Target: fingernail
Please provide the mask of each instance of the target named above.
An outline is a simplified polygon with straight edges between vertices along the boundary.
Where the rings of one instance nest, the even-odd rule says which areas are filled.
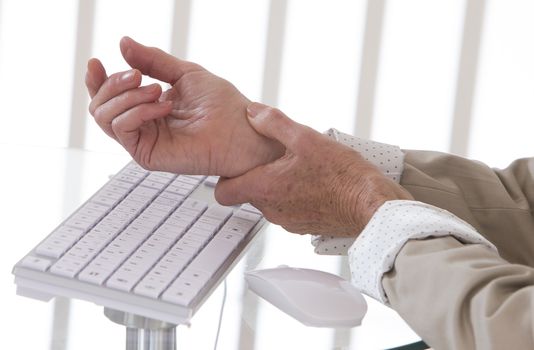
[[[134,70],[130,70],[126,72],[121,76],[120,80],[124,82],[131,80],[135,76],[135,72]]]
[[[257,116],[266,106],[260,103],[254,102],[247,106],[247,113],[248,117],[253,118]]]
[[[154,93],[157,89],[158,91],[159,84],[155,83],[154,84],[148,85],[146,88],[146,92],[149,93]]]

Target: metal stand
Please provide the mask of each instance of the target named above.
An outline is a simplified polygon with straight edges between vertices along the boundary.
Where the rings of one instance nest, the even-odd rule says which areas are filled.
[[[176,350],[176,325],[165,322],[123,312],[107,308],[104,308],[104,315],[110,320],[115,323],[126,326],[126,350]]]

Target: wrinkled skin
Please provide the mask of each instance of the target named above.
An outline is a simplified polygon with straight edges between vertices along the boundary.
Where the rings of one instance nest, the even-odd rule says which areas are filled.
[[[267,137],[275,139],[282,143],[287,149],[286,154],[278,160],[258,167],[239,177],[221,180],[216,189],[216,199],[223,204],[230,205],[245,202],[250,202],[261,211],[270,222],[281,225],[288,231],[295,233],[329,234],[335,236],[355,236],[362,230],[378,208],[386,201],[398,199],[413,199],[410,195],[397,184],[387,178],[375,167],[354,150],[328,138],[324,135],[291,120],[277,109],[254,103],[249,107],[250,115],[257,115],[249,120],[256,131]]]

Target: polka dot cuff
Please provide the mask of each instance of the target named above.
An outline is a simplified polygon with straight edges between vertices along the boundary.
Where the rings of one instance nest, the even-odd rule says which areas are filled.
[[[453,236],[461,242],[468,244],[482,244],[495,251],[496,247],[482,236],[469,224],[447,211],[427,204],[415,201],[397,200],[384,203],[376,212],[366,227],[348,250],[352,283],[364,293],[388,305],[388,300],[382,285],[382,276],[392,269],[397,255],[408,240],[434,237]]]
[[[331,138],[352,148],[358,152],[367,160],[376,166],[386,176],[399,184],[402,173],[404,161],[404,154],[399,147],[362,139],[346,134],[342,133],[335,129],[329,129],[325,134]],[[354,242],[355,238],[336,237],[324,235],[322,236],[312,236],[312,244],[315,248],[315,253],[326,255],[347,255],[348,249]]]

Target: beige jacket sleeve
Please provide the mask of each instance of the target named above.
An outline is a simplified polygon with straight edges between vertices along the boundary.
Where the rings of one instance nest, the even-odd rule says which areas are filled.
[[[510,262],[534,266],[534,158],[517,160],[504,170],[495,170],[481,163],[444,153],[421,151],[405,151],[405,164],[400,184],[410,192],[416,200],[448,210],[469,223],[497,247],[501,256]]]
[[[391,304],[399,313],[428,344],[439,349],[534,349],[534,250],[534,222],[532,210],[534,206],[534,159],[518,160],[505,170],[494,170],[482,164],[451,155],[432,152],[407,151],[401,184],[418,200],[440,207],[452,212],[472,225],[499,249],[500,256],[478,245],[464,245],[451,237],[412,241],[406,244],[397,256],[393,270],[384,276],[382,283]]]

